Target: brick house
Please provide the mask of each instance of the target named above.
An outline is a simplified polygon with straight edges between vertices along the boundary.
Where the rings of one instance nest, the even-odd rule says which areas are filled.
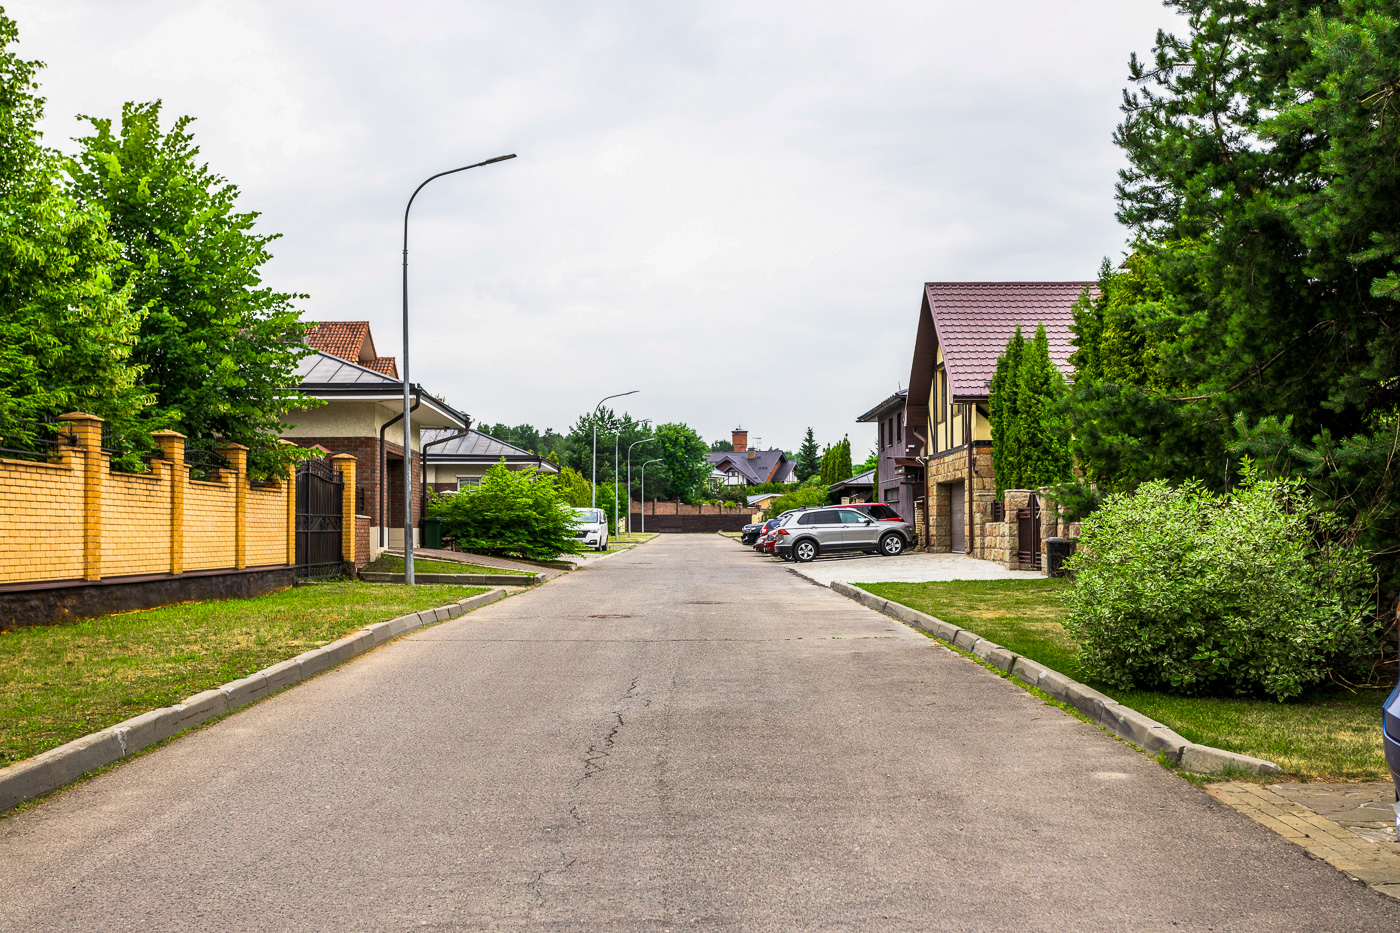
[[[988,396],[997,361],[1018,325],[1029,339],[1039,324],[1046,328],[1051,360],[1061,371],[1069,375],[1072,307],[1091,282],[987,283],[929,283],[925,285],[901,425],[894,423],[895,447],[889,461],[904,471],[899,474],[913,497],[913,517],[922,547],[935,552],[960,552],[987,559],[1000,559],[982,528],[994,521],[995,477],[992,464]],[[887,417],[896,406],[893,396],[866,414],[874,418]],[[881,484],[886,476],[882,449]]]
[[[404,477],[403,386],[393,357],[375,357],[368,322],[322,322],[311,325],[308,341],[314,352],[299,363],[297,389],[305,395],[324,401],[323,406],[297,410],[286,415],[283,437],[303,447],[318,445],[333,453],[353,454],[357,460],[355,499],[357,530],[369,561],[385,547],[401,547],[403,542]],[[436,429],[460,432],[469,429],[470,419],[416,384],[410,386],[412,417],[410,468],[417,487],[423,480],[423,431]],[[415,530],[421,521],[423,496],[416,495],[411,517]]]
[[[908,390],[901,389],[858,417],[856,422],[876,424],[876,450],[879,456],[876,478],[879,487],[872,490],[873,500],[885,503],[897,511],[903,519],[910,522],[914,522],[914,501],[922,496],[923,463],[907,453],[904,438],[904,417]]]

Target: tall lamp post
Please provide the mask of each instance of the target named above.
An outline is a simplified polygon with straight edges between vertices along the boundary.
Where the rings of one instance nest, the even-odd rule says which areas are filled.
[[[412,442],[410,404],[408,288],[408,223],[411,206],[418,193],[430,182],[438,178],[470,169],[516,158],[516,154],[508,154],[477,163],[438,173],[425,180],[415,189],[406,206],[404,220],[402,288],[403,324],[403,342],[402,357],[403,379],[404,497],[404,542],[405,584],[414,585],[413,540],[412,536],[413,520],[413,489]]]
[[[595,406],[593,421],[592,477],[591,475],[592,488],[591,507],[596,508],[596,452],[597,430],[597,418],[598,412],[604,402],[613,398],[636,394],[640,390],[631,390],[629,391],[605,397]]]
[[[629,517],[628,526],[630,534],[630,460],[632,448],[640,444],[649,442],[655,440],[655,437],[649,437],[634,442],[629,445],[628,457],[627,488],[629,507]],[[644,424],[649,423],[651,419],[645,419],[637,424]]]
[[[645,467],[651,463],[662,462],[662,457],[644,462],[641,466],[641,497],[642,501],[641,524],[641,533],[645,533],[645,497],[644,493],[645,487]]]

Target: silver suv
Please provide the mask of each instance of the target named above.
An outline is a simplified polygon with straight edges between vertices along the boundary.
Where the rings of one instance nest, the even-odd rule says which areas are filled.
[[[845,551],[861,551],[891,556],[899,555],[913,541],[913,526],[905,521],[875,520],[853,508],[835,506],[801,511],[789,516],[777,530],[775,552],[778,556],[800,562],[809,562],[821,554]]]

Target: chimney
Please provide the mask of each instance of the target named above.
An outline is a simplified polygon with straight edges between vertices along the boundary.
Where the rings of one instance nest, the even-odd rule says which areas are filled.
[[[740,427],[732,430],[732,445],[735,453],[744,453],[747,449],[748,432]]]
[[[747,458],[751,460],[756,459],[757,455],[757,450],[752,448],[747,450]]]

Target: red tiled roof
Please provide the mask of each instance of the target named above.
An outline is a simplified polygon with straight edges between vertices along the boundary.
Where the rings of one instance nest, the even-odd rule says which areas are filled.
[[[350,362],[360,364],[360,354],[365,341],[369,334],[369,323],[365,321],[332,321],[311,323],[305,339],[307,344],[313,348]]]
[[[1063,373],[1070,374],[1068,359],[1072,351],[1070,326],[1073,306],[1086,287],[1093,288],[1093,282],[973,283],[926,283],[926,295],[949,376],[951,395],[956,398],[986,398],[998,358],[1018,325],[1027,339],[1032,338],[1039,323],[1045,325],[1051,360]]]
[[[359,364],[378,373],[398,379],[399,375],[397,369],[395,357],[379,357],[375,359],[364,361]]]

